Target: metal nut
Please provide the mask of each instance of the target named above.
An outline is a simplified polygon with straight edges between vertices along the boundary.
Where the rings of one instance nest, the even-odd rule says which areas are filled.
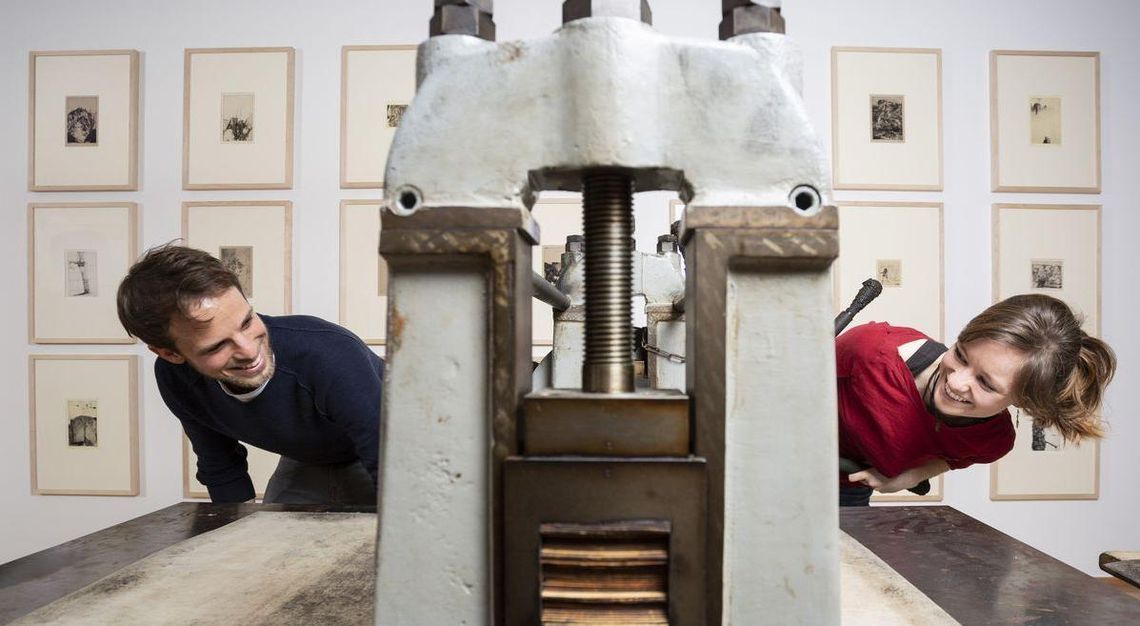
[[[495,26],[491,9],[494,0],[435,0],[435,10],[429,24],[431,36],[454,34],[460,34],[478,37],[490,41],[495,41]]]
[[[783,34],[785,30],[785,24],[779,9],[770,7],[757,5],[750,2],[747,6],[741,6],[725,11],[719,28],[720,40],[726,40],[736,36],[751,33],[776,33]]]
[[[648,0],[565,0],[562,7],[563,17],[563,24],[580,19],[592,17],[620,17],[637,20],[652,26],[652,12],[649,5]]]

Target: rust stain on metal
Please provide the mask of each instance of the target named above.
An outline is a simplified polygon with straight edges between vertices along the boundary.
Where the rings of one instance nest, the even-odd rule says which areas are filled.
[[[406,324],[406,318],[396,306],[391,306],[389,314],[389,320],[390,334],[389,341],[394,344],[399,345],[402,341],[402,337]]]
[[[517,42],[501,43],[499,50],[499,60],[503,63],[511,63],[521,58],[524,54],[524,47]]]

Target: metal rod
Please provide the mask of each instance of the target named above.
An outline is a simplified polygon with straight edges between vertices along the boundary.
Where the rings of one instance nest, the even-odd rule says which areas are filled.
[[[625,173],[611,170],[585,172],[583,179],[583,213],[585,241],[585,350],[583,368],[583,391],[602,393],[630,392],[634,390],[631,301],[632,293],[633,178]]]
[[[547,280],[542,275],[532,271],[531,281],[534,297],[551,306],[557,311],[564,311],[571,306],[571,300],[570,296],[562,292],[552,283]]]

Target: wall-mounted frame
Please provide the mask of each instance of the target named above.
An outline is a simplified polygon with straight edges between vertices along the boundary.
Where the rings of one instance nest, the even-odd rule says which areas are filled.
[[[537,200],[531,210],[532,215],[539,224],[540,230],[540,240],[539,245],[532,258],[533,270],[540,275],[545,275],[545,264],[561,264],[561,255],[565,248],[565,240],[568,235],[583,234],[582,201],[580,197],[550,197]],[[553,346],[553,310],[551,306],[536,299],[532,301],[532,346]]]
[[[991,167],[992,191],[1004,192],[1101,193],[1101,182],[1099,74],[1099,52],[1022,51],[996,50],[990,53]]]
[[[268,482],[275,470],[280,459],[280,455],[266,451],[246,443],[241,443],[247,450],[248,472],[252,481],[257,499],[263,499]],[[208,489],[196,479],[197,463],[197,457],[188,438],[183,433],[182,438],[183,497],[187,499],[209,499]]]
[[[836,313],[847,307],[867,278],[877,278],[883,285],[883,291],[860,315],[855,324],[874,320],[917,329],[940,341],[944,338],[943,204],[939,203],[908,202],[842,202],[838,204],[840,219],[840,255],[833,269]]]
[[[675,222],[682,219],[686,205],[679,199],[671,199],[669,203],[669,224],[671,225]]]
[[[833,187],[838,190],[943,190],[942,138],[941,49],[834,47],[832,51],[832,145]]]
[[[918,495],[906,490],[892,493],[888,493],[872,492],[871,501],[876,503],[885,502],[893,502],[907,504],[911,503],[932,502],[942,502],[944,498],[944,473],[930,480],[930,491],[925,495]]]
[[[137,256],[137,205],[133,203],[32,203],[28,209],[28,264],[29,342],[43,344],[130,344],[136,341],[123,330],[117,316],[115,291]]]
[[[273,315],[283,315],[291,312],[292,294],[292,203],[287,201],[226,201],[222,202],[183,202],[182,234],[187,246],[204,250],[221,259],[239,278],[247,298],[258,312]]]
[[[1020,293],[1042,293],[1062,299],[1076,312],[1084,315],[1084,330],[1093,335],[1100,334],[1101,286],[1100,205],[1054,205],[996,204],[993,208],[993,294],[995,302]],[[1025,411],[1010,407],[1015,414],[1016,438],[1014,450],[991,466],[991,500],[1081,500],[1099,498],[1099,445],[1095,440],[1078,445],[1064,443],[1055,431],[1034,426],[1032,416]]]
[[[385,45],[381,46],[346,46],[342,48],[340,151],[341,188],[382,188],[385,166],[390,146],[404,112],[414,96],[416,84],[416,45]]]
[[[186,49],[184,56],[183,187],[188,190],[215,189],[287,189],[293,186],[294,48],[287,48],[240,48]]]
[[[29,57],[29,156],[28,187],[29,191],[83,191],[138,190],[139,53],[135,50],[86,50],[82,51],[32,51]]]
[[[30,355],[29,362],[31,488],[35,495],[88,495],[139,496],[138,382],[138,358],[130,355]]]
[[[341,202],[340,213],[340,280],[339,323],[362,338],[367,344],[381,345],[385,344],[387,309],[388,275],[386,263],[378,253],[382,202],[378,200],[346,200]]]

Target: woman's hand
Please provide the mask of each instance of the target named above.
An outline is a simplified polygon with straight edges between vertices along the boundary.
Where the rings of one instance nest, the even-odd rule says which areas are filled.
[[[853,483],[861,483],[870,487],[881,493],[892,493],[911,488],[923,481],[934,477],[948,470],[949,466],[943,459],[935,459],[917,467],[906,470],[894,477],[886,477],[876,469],[872,467],[850,474],[847,479]]]

